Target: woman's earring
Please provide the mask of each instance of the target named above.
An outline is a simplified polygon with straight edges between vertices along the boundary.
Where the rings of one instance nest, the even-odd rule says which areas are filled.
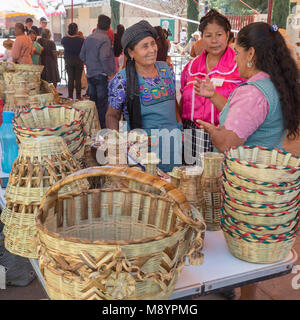
[[[253,62],[249,61],[247,64],[248,69],[249,68],[252,68],[253,66]]]

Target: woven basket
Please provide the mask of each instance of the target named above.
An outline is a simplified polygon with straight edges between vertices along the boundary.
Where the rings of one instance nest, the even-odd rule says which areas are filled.
[[[53,106],[48,106],[38,107],[20,111],[13,119],[14,131],[17,135],[17,139],[21,142],[26,138],[42,136],[61,136],[65,141],[71,153],[78,159],[82,157],[84,152],[84,146],[86,139],[86,134],[84,130],[82,121],[83,115],[78,109],[64,105],[60,106],[57,105]]]
[[[237,209],[233,207],[226,201],[224,203],[224,210],[234,218],[240,221],[247,223],[258,225],[272,226],[286,223],[290,221],[296,217],[300,206],[296,206],[288,210],[284,210],[274,213],[258,212],[256,211],[248,212]]]
[[[41,204],[37,219],[40,269],[45,279],[47,291],[51,299],[97,299],[102,300],[113,299],[166,299],[171,296],[180,273],[185,264],[186,257],[190,257],[190,263],[200,265],[204,259],[200,251],[202,244],[201,234],[205,231],[204,221],[196,221],[192,216],[191,208],[181,193],[170,184],[156,177],[128,168],[93,167],[76,173],[59,182],[48,191]],[[150,185],[164,192],[165,196],[162,197],[138,190],[124,189],[108,189],[90,190],[85,193],[61,196],[57,194],[61,187],[73,181],[89,178],[95,176],[107,176],[120,177]]]
[[[300,178],[300,157],[295,156],[290,153],[283,152],[277,149],[269,149],[258,146],[247,147],[246,145],[232,148],[228,151],[225,152],[226,166],[232,171],[246,178],[270,183],[270,182],[278,184],[282,182],[293,182]]]
[[[224,179],[223,184],[225,191],[228,195],[241,201],[259,203],[280,203],[289,202],[297,198],[299,194],[300,188],[292,188],[284,190],[279,190],[273,191],[248,189],[235,184],[229,181]]]
[[[202,177],[207,178],[219,178],[222,174],[222,167],[224,159],[224,155],[220,153],[214,152],[205,152],[204,155],[204,167]]]
[[[6,201],[6,205],[1,216],[2,221],[5,225],[5,231],[7,244],[6,247],[11,252],[26,257],[37,258],[36,246],[32,240],[32,232],[36,233],[34,217],[37,207],[44,195],[55,182],[78,170],[77,163],[70,153],[62,138],[58,137],[43,137],[41,138],[24,140],[20,147],[19,155],[13,165],[9,178],[9,182],[7,186],[5,195]],[[81,192],[88,189],[88,184],[86,180],[79,182],[71,183],[59,191],[63,194],[75,192]],[[23,248],[27,242],[29,247]],[[27,251],[28,255],[25,255]]]
[[[54,103],[55,103],[54,95],[51,93],[44,93],[46,94],[41,94],[33,95],[29,97],[29,102],[31,107],[41,107],[47,105],[51,105]]]
[[[298,219],[295,219],[295,216],[288,216],[292,219],[283,224],[264,225],[258,222],[255,223],[257,224],[252,224],[242,221],[239,220],[234,217],[227,211],[225,206],[224,205],[223,215],[220,217],[224,219],[223,220],[225,224],[233,226],[238,229],[245,232],[254,233],[261,236],[267,234],[279,234],[288,233],[292,231],[298,223]]]
[[[215,231],[220,230],[220,209],[221,209],[223,205],[222,196],[221,192],[209,192],[203,191],[204,202],[203,209],[203,213],[206,225],[207,225],[207,230],[211,231]]]
[[[269,191],[272,190],[272,191],[279,190],[287,190],[291,188],[299,188],[300,186],[300,180],[296,180],[292,182],[283,182],[278,184],[271,182],[264,182],[257,180],[247,178],[243,177],[232,171],[227,167],[225,165],[224,170],[224,176],[226,177],[227,181],[231,182],[239,186],[244,187],[250,189],[257,189]]]
[[[85,129],[87,133],[88,136],[91,136],[91,129],[100,130],[100,125],[99,120],[98,113],[96,114],[97,109],[96,106],[95,102],[89,100],[85,100],[83,101],[79,101],[73,104],[74,107],[84,111],[85,113],[84,117]]]
[[[242,260],[254,263],[272,263],[286,258],[294,243],[299,229],[299,222],[292,232],[278,235],[268,234],[261,236],[252,233],[240,231],[239,229],[227,225],[222,217],[221,222],[221,226],[230,252],[236,257]]]
[[[15,72],[21,71],[30,72],[37,72],[41,74],[44,68],[44,66],[42,65],[36,65],[34,64],[30,65],[26,64],[15,64],[14,67]]]

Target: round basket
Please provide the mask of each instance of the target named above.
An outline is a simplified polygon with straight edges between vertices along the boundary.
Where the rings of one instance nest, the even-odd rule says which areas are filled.
[[[272,226],[286,223],[290,221],[296,217],[298,212],[299,207],[296,206],[288,210],[283,210],[275,213],[257,212],[258,211],[247,212],[237,209],[233,207],[226,201],[224,203],[224,210],[234,218],[240,221],[247,223],[258,225]]]
[[[270,181],[277,184],[284,182],[293,182],[300,178],[300,157],[295,156],[290,153],[283,152],[277,149],[269,149],[258,146],[240,146],[231,148],[230,150],[225,152],[226,166],[232,171],[246,178],[257,180],[270,183]]]
[[[299,229],[299,222],[298,224],[293,232],[277,235],[270,234],[268,235],[259,236],[255,234],[241,231],[236,228],[229,228],[221,218],[221,227],[224,233],[225,239],[230,252],[236,257],[242,260],[254,263],[262,263],[264,264],[276,262],[286,258],[294,243]]]
[[[202,264],[203,258],[200,251],[203,243],[201,235],[205,230],[205,223],[192,217],[192,210],[182,194],[170,184],[156,177],[129,168],[95,167],[80,171],[59,182],[49,190],[43,199],[36,219],[38,231],[40,269],[45,279],[47,291],[51,299],[102,299],[106,300],[129,299],[166,299],[170,297],[176,284],[178,276],[185,264],[187,256],[192,264]],[[90,190],[83,194],[76,193],[65,196],[58,196],[59,189],[68,183],[96,176],[107,176],[124,178],[146,184],[161,190],[163,196],[154,195],[140,190],[110,188]]]
[[[298,219],[295,219],[295,217],[290,216],[292,219],[283,224],[266,225],[258,224],[252,224],[242,221],[239,220],[229,214],[225,207],[224,206],[223,214],[221,218],[225,224],[230,225],[237,228],[238,229],[245,232],[254,233],[257,235],[274,234],[280,234],[292,231],[298,222]]]
[[[256,180],[243,177],[232,171],[227,167],[225,165],[224,170],[224,174],[227,180],[239,186],[244,187],[250,189],[257,189],[269,191],[272,190],[272,191],[279,190],[286,190],[292,188],[299,188],[300,186],[300,180],[296,180],[292,182],[282,182],[278,184],[271,182],[264,182]]]
[[[86,139],[86,135],[82,121],[83,115],[78,109],[63,105],[55,105],[53,106],[50,105],[46,106],[32,108],[18,112],[13,121],[14,131],[16,134],[18,141],[21,142],[26,138],[35,138],[39,136],[61,136],[66,143],[71,153],[78,159],[82,157],[84,152],[84,146]]]
[[[260,190],[249,189],[235,184],[227,180],[223,179],[223,186],[225,191],[228,195],[237,199],[241,201],[259,203],[280,203],[289,202],[298,197],[300,191],[299,187],[295,188],[292,188],[284,190],[278,190],[274,191]]]

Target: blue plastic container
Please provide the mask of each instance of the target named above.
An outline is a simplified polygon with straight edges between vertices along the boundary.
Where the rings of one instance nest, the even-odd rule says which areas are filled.
[[[0,128],[0,141],[2,153],[1,158],[1,164],[2,172],[6,173],[10,173],[12,168],[12,165],[15,159],[17,158],[18,154],[18,146],[16,140],[16,136],[13,130],[12,118],[14,117],[14,113],[9,111],[4,111],[3,114],[3,122]]]

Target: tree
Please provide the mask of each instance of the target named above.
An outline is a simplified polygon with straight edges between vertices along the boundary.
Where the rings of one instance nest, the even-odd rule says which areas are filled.
[[[274,0],[273,7],[272,20],[272,24],[278,24],[276,25],[280,28],[286,29],[287,22],[287,18],[289,14],[290,5],[289,1],[285,0]]]
[[[215,9],[224,11],[226,15],[239,15],[243,14],[247,15],[249,14],[253,14],[253,11],[244,4],[239,0],[211,0],[210,3],[210,7]],[[245,2],[251,7],[257,11],[261,13],[267,13],[268,5],[268,1],[266,0],[247,0],[243,2]]]
[[[111,25],[113,30],[116,31],[117,25],[120,24],[120,2],[114,0],[110,0],[111,14]]]
[[[187,0],[187,19],[198,21],[199,21],[199,7],[197,3],[192,0]],[[198,30],[198,25],[194,23],[188,22],[187,39],[190,39],[192,33],[193,33]]]

